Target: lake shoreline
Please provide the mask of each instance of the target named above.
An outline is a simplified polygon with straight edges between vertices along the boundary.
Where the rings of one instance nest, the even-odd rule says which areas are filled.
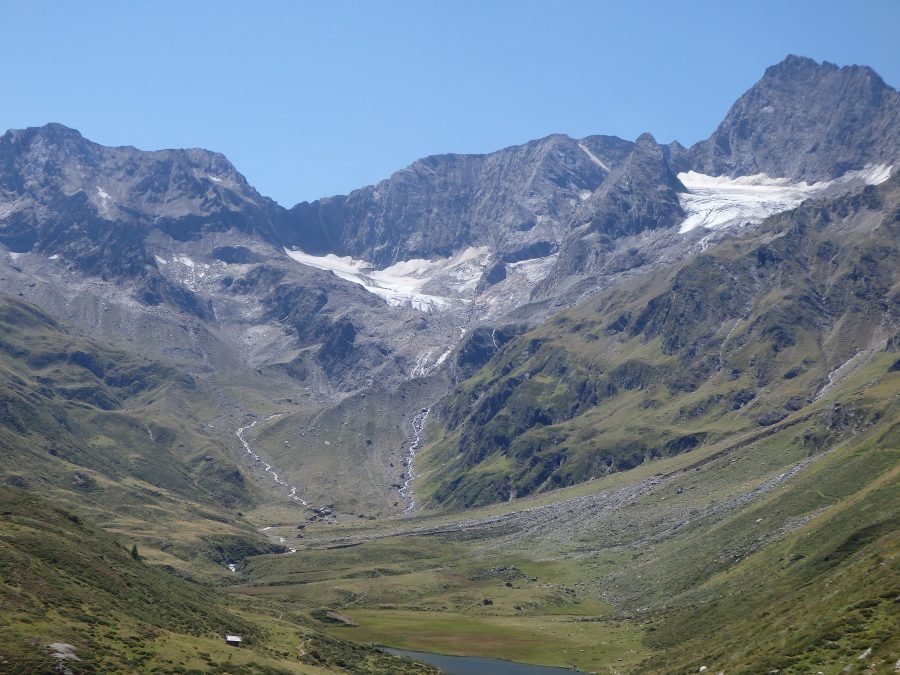
[[[430,652],[401,649],[379,644],[375,646],[387,653],[397,656],[405,657],[424,662],[438,667],[448,675],[478,675],[489,672],[495,675],[562,675],[566,673],[585,673],[572,667],[536,665],[498,658],[474,656],[447,655]]]

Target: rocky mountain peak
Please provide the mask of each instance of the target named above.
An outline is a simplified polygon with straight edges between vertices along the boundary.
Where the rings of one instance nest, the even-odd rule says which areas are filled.
[[[58,178],[67,163],[74,162],[79,165],[92,162],[93,144],[76,131],[55,122],[41,127],[32,127],[21,130],[8,130],[0,139],[0,189],[18,192],[55,184],[54,177]]]
[[[0,185],[23,188],[37,199],[48,196],[48,191],[56,195],[72,195],[83,190],[92,201],[107,211],[116,205],[140,208],[148,204],[192,200],[232,192],[237,199],[259,203],[265,201],[222,154],[201,149],[162,150],[147,152],[131,147],[106,147],[85,139],[78,131],[55,122],[41,127],[9,131],[0,138]]]
[[[0,144],[4,145],[11,144],[17,144],[25,146],[37,141],[50,143],[56,145],[67,144],[71,145],[89,143],[78,130],[71,128],[59,123],[51,122],[39,127],[29,127],[25,129],[10,129],[0,137]]]
[[[63,253],[59,248],[48,248],[50,231],[58,242],[69,240],[61,233],[69,228],[84,229],[94,223],[103,231],[110,229],[100,223],[115,223],[117,227],[157,228],[175,239],[190,239],[207,230],[226,230],[232,227],[255,231],[269,239],[279,212],[274,203],[259,194],[222,154],[199,149],[144,151],[131,147],[106,147],[87,140],[79,132],[59,124],[49,124],[42,127],[8,131],[0,141],[0,242],[20,250],[29,250],[34,244],[42,244],[44,252]]]
[[[478,257],[479,292],[506,281],[495,297],[515,288],[525,296],[540,284],[542,299],[577,278],[611,268],[606,258],[618,239],[674,228],[688,216],[684,201],[687,190],[678,177],[681,171],[737,176],[761,173],[811,182],[829,179],[870,164],[891,164],[900,153],[900,96],[868,68],[838,66],[792,55],[773,67],[736,102],[711,138],[687,150],[676,143],[661,147],[649,132],[632,142],[609,136],[572,137],[554,134],[487,154],[443,154],[424,157],[376,184],[285,210],[257,193],[222,154],[196,149],[145,152],[132,147],[105,147],[87,140],[78,132],[58,124],[9,132],[0,139],[0,243],[16,253],[32,251],[77,267],[92,275],[118,279],[154,277],[160,270],[157,263],[183,243],[192,243],[191,256],[209,255],[216,260],[252,260],[249,243],[297,249],[312,257],[332,253],[368,263],[380,273],[405,260],[450,260],[461,254]],[[232,239],[207,246],[207,235],[234,234]]]
[[[499,249],[516,249],[539,242],[552,241],[558,243],[568,230],[568,223],[576,206],[594,192],[631,151],[632,143],[611,137],[593,136],[578,141],[562,134],[556,134],[484,155],[438,155],[420,159],[388,179],[345,195],[297,205],[291,212],[291,224],[282,234],[287,243],[312,253],[330,252],[365,259],[380,268],[411,258],[446,257],[465,247],[487,245]]]
[[[9,131],[0,138],[0,243],[16,253],[35,252],[89,276],[128,283],[138,301],[152,305],[166,302],[199,316],[206,316],[208,308],[187,289],[162,277],[148,240],[156,241],[155,246],[198,239],[207,233],[235,231],[273,242],[277,237],[274,224],[282,213],[272,201],[260,196],[222,154],[198,149],[144,152],[133,147],[106,147],[85,139],[79,132],[57,123],[41,127]]]
[[[835,71],[839,69],[837,65],[827,61],[820,63],[809,57],[789,53],[781,62],[768,67],[765,71],[763,79],[785,77],[795,80],[799,78],[815,78],[820,76],[823,71]]]
[[[850,170],[864,168],[867,164],[890,163],[900,154],[900,95],[868,67],[854,66],[839,67],[834,64],[792,55],[766,70],[764,76],[735,103],[711,137],[690,148],[688,163],[696,170],[713,175],[750,175],[761,173],[811,182],[835,178]]]
[[[645,230],[671,226],[683,216],[676,193],[684,190],[670,165],[666,148],[657,144],[653,136],[645,132],[636,141],[633,150],[623,162],[610,173],[607,179],[597,192],[581,206],[575,218],[580,222],[590,221],[593,229],[613,237],[639,233]]]

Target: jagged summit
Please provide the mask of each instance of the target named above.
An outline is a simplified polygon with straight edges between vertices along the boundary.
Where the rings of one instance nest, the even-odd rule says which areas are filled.
[[[593,136],[579,140],[557,134],[485,155],[438,155],[419,160],[386,180],[348,194],[294,206],[282,234],[291,245],[316,254],[333,253],[365,260],[380,269],[407,259],[447,256],[468,246],[485,245],[499,249],[551,242],[554,249],[572,250],[573,229],[592,222],[592,230],[616,237],[674,226],[686,217],[675,194],[688,191],[676,176],[682,172],[731,177],[765,174],[772,178],[811,183],[830,180],[872,165],[893,165],[900,154],[900,96],[868,67],[840,67],[796,55],[768,68],[761,79],[738,100],[710,138],[687,149],[676,143],[661,147],[649,132],[632,142],[612,137]],[[582,268],[582,263],[570,258],[566,267]]]
[[[169,246],[165,241],[185,242],[228,231],[251,237],[273,249],[297,249],[314,256],[350,256],[358,265],[384,271],[407,261],[449,259],[477,249],[476,278],[491,270],[494,283],[472,286],[501,296],[538,289],[544,299],[579,275],[590,275],[607,266],[612,241],[651,232],[742,224],[796,204],[814,193],[794,186],[833,179],[872,164],[880,177],[900,154],[900,96],[868,67],[841,67],[791,55],[772,67],[736,102],[711,137],[687,149],[675,143],[662,147],[649,132],[632,141],[609,136],[570,137],[559,133],[487,154],[442,154],[423,158],[374,185],[286,209],[259,194],[222,154],[199,149],[144,151],[131,147],[105,147],[58,123],[8,132],[0,138],[0,242],[14,251],[57,255],[91,275],[119,278],[154,277],[160,270],[155,254]],[[747,186],[721,183],[720,179],[767,174]],[[416,293],[422,294],[428,280],[416,279]],[[431,293],[441,297],[446,289],[431,286]]]
[[[789,54],[782,61],[767,68],[764,73],[764,78],[789,78],[793,80],[800,78],[814,79],[820,77],[824,72],[851,71],[859,71],[874,78],[883,85],[883,79],[869,66],[853,64],[842,67],[834,63],[824,60],[820,63],[812,58],[800,55]]]
[[[809,58],[790,55],[780,63],[768,68],[762,78],[735,103],[711,137],[690,148],[684,165],[706,174],[738,176],[765,173],[773,177],[783,177],[811,182],[836,178],[850,170],[861,169],[869,164],[892,163],[900,156],[900,94],[888,85],[870,68],[862,66],[839,67],[827,62],[820,64]]]
[[[275,204],[254,190],[223,154],[200,149],[142,151],[132,147],[106,147],[84,138],[78,131],[54,122],[40,127],[9,131],[0,138],[0,242],[13,250],[25,252],[35,249],[49,255],[59,254],[91,273],[117,277],[139,275],[156,265],[144,249],[143,240],[155,229],[177,240],[189,240],[207,231],[235,229],[253,232],[264,239],[274,240],[274,223],[280,213]]]
[[[772,67],[738,100],[710,138],[687,149],[676,143],[662,146],[647,132],[633,141],[598,135],[577,139],[559,133],[485,154],[442,154],[421,158],[379,183],[286,209],[259,194],[222,154],[199,149],[144,151],[131,147],[105,147],[60,124],[10,131],[0,138],[0,243],[16,253],[36,252],[95,277],[139,281],[137,297],[152,304],[181,297],[174,304],[200,314],[202,305],[167,284],[189,273],[164,267],[182,242],[200,242],[189,255],[225,262],[259,260],[249,249],[261,245],[263,257],[303,252],[297,262],[348,277],[384,298],[421,309],[473,302],[473,316],[485,317],[525,301],[551,300],[584,282],[592,285],[603,270],[628,269],[645,259],[637,255],[618,260],[617,246],[630,237],[739,226],[791,207],[822,191],[803,184],[830,180],[871,165],[871,175],[842,180],[843,190],[884,179],[900,154],[900,95],[867,67],[842,67],[792,55]],[[328,256],[351,257],[350,269],[342,271]],[[455,269],[456,261],[465,261],[465,273]]]
[[[28,127],[24,129],[10,129],[0,137],[0,143],[12,142],[27,143],[37,137],[42,137],[59,141],[63,141],[67,140],[76,142],[85,141],[83,135],[77,130],[57,122],[49,122],[44,125],[35,127]]]
[[[409,258],[445,257],[467,246],[517,247],[547,240],[559,241],[576,206],[598,188],[606,176],[628,156],[634,143],[607,136],[592,136],[579,140],[557,134],[485,155],[438,155],[419,160],[382,182],[340,196],[299,204],[291,210],[290,227],[283,233],[287,241],[306,251],[320,253],[330,252],[367,260],[380,269]]]
[[[81,189],[96,193],[96,182],[106,182],[110,188],[118,188],[118,198],[137,203],[142,196],[147,203],[171,203],[179,196],[191,198],[211,189],[235,191],[243,199],[262,202],[262,198],[223,154],[199,148],[144,151],[131,146],[107,147],[85,138],[79,131],[58,123],[49,123],[43,126],[7,131],[0,139],[1,178],[11,186],[17,184],[29,188],[27,178],[39,171],[48,172],[50,180],[46,180],[40,185],[29,185],[36,193],[38,188],[54,188],[68,195]],[[26,179],[18,184],[15,178]]]

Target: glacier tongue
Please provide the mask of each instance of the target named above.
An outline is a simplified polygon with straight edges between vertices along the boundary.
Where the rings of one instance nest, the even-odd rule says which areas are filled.
[[[879,184],[890,178],[892,167],[885,165],[875,165],[861,170],[851,171],[836,179],[809,184],[805,182],[793,182],[785,178],[773,178],[764,173],[736,178],[725,176],[711,176],[691,171],[678,174],[679,179],[689,192],[679,194],[680,203],[687,216],[680,226],[680,232],[685,233],[698,227],[717,229],[748,223],[758,223],[773,214],[793,208],[806,199],[834,188]]]
[[[299,250],[284,249],[286,254],[299,263],[319,269],[333,272],[336,276],[360,285],[370,292],[384,299],[389,305],[401,307],[406,306],[424,312],[440,311],[468,301],[489,256],[488,247],[470,247],[449,258],[436,260],[415,259],[399,262],[383,270],[377,270],[367,261],[333,255],[315,256]],[[425,292],[426,283],[430,288],[440,288],[439,294]]]

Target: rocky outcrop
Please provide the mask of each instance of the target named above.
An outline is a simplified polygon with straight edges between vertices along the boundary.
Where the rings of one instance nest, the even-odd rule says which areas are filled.
[[[613,238],[640,233],[644,231],[671,226],[683,219],[684,214],[678,201],[677,193],[685,191],[670,165],[667,149],[657,144],[652,135],[645,133],[638,138],[631,153],[603,184],[576,212],[576,222],[590,222],[590,229]]]
[[[890,87],[870,68],[862,66],[839,67],[827,62],[820,64],[809,58],[789,56],[782,62],[767,69],[762,79],[737,100],[711,137],[693,146],[679,164],[682,169],[690,168],[712,175],[750,175],[760,173],[812,182],[835,178],[852,169],[860,169],[871,163],[894,163],[900,155],[900,93]]]

